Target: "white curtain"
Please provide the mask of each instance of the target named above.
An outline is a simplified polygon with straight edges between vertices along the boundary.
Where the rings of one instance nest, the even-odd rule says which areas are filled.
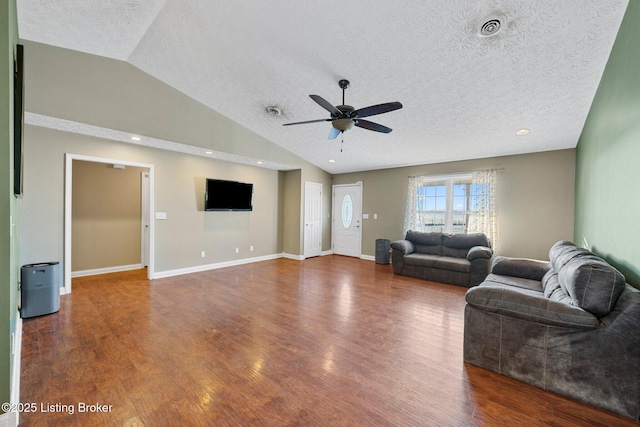
[[[497,173],[495,169],[472,172],[472,182],[475,193],[473,194],[476,206],[469,207],[474,211],[476,211],[475,218],[473,222],[473,228],[468,230],[470,232],[480,232],[485,234],[491,240],[494,251],[497,251],[498,241],[498,227],[496,217],[496,198],[495,196]]]
[[[408,185],[407,198],[403,231],[403,239],[408,230],[417,230],[416,224],[418,215],[417,214],[417,189],[421,180],[422,176],[410,176]]]

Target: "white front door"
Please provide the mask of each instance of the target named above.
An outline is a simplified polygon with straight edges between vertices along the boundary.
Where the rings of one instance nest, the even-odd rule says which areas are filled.
[[[321,255],[322,247],[322,183],[305,182],[305,209],[304,216],[305,220],[304,237],[304,257],[307,258]]]
[[[333,219],[332,234],[333,254],[352,256],[357,257],[361,257],[361,243],[362,201],[362,183],[345,185],[337,185],[333,186]]]

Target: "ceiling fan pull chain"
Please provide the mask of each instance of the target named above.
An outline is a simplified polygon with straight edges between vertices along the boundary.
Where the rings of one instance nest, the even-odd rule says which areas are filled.
[[[341,136],[341,153],[343,152],[343,148],[344,136],[344,131],[342,131],[341,134],[342,138]]]

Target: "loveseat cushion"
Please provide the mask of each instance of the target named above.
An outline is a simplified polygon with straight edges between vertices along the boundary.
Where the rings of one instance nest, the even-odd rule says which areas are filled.
[[[411,265],[423,267],[433,267],[436,259],[441,257],[438,255],[431,255],[414,252],[404,257],[404,263],[407,265]]]
[[[405,239],[411,241],[415,247],[415,252],[432,255],[442,255],[442,242],[443,234],[435,232],[429,233],[420,232],[408,230]]]
[[[510,286],[489,284],[485,282],[479,286],[473,287],[468,290],[465,297],[467,303],[484,311],[500,314],[546,325],[558,326],[576,329],[593,329],[599,327],[599,320],[592,314],[582,308],[549,300],[540,291],[518,288]]]
[[[466,258],[469,249],[475,246],[480,246],[489,247],[491,246],[488,238],[482,233],[456,234],[452,234],[444,233],[442,240],[442,255],[447,256],[461,258]]]
[[[605,316],[612,310],[625,287],[625,277],[616,269],[604,261],[596,257],[576,257],[565,264],[558,272],[558,281],[561,287],[571,299],[572,304],[588,311],[599,317]]]
[[[467,259],[461,258],[441,256],[434,260],[434,267],[441,269],[465,273],[469,273],[471,264]]]

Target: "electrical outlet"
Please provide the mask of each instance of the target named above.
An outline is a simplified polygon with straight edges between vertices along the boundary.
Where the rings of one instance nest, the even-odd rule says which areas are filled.
[[[201,256],[203,259],[206,255],[205,251],[201,251],[200,257]]]
[[[235,249],[235,253],[239,253],[239,248],[236,247]]]
[[[251,244],[250,249],[251,252],[254,251],[254,246],[252,245]]]

